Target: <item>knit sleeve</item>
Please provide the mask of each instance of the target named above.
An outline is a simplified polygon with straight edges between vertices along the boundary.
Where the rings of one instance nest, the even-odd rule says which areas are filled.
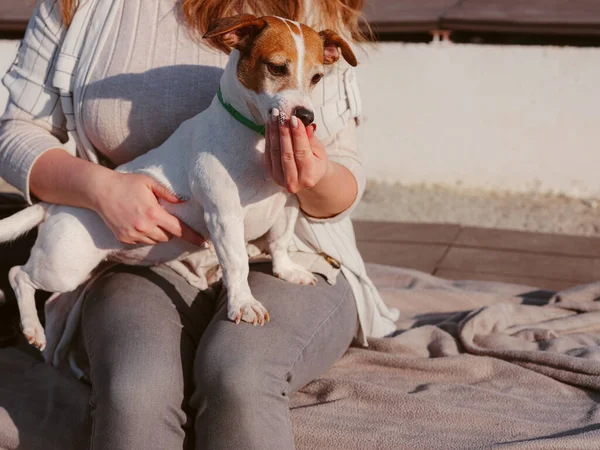
[[[35,162],[45,151],[55,148],[64,148],[63,143],[67,138],[64,126],[64,116],[61,106],[59,92],[51,86],[53,64],[66,30],[62,22],[58,0],[41,0],[38,4],[31,18],[14,63],[2,80],[9,93],[9,99],[5,113],[0,119],[0,176],[23,192],[27,201],[31,203],[31,194],[29,188],[29,179],[31,170]]]

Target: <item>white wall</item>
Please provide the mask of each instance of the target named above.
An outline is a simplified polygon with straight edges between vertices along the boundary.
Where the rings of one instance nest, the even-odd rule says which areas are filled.
[[[379,45],[367,58],[363,58],[359,74],[364,106],[364,125],[360,129],[361,150],[369,179],[407,184],[424,183],[508,191],[556,192],[574,196],[600,196],[600,48],[492,46],[460,45],[447,43],[417,44],[384,43]],[[0,74],[13,61],[17,42],[0,41]],[[4,108],[7,93],[0,87],[0,109]]]
[[[369,177],[384,181],[408,183],[436,183],[446,185],[512,191],[558,192],[574,196],[600,195],[600,48],[460,45],[442,42],[431,44],[383,43],[362,65],[360,81],[364,104],[365,126],[360,129],[361,149]]]

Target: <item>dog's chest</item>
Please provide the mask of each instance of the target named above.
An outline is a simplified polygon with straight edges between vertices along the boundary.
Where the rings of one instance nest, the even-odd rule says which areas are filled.
[[[280,186],[275,183],[267,173],[264,167],[264,143],[260,142],[239,148],[226,154],[212,153],[203,153],[198,156],[197,168],[198,176],[195,180],[198,189],[191,189],[201,193],[198,199],[206,204],[214,205],[204,210],[210,214],[215,214],[227,217],[243,217],[245,236],[246,241],[255,239],[263,235],[272,227],[285,205],[289,194]],[[237,156],[231,159],[232,154]]]
[[[279,188],[274,186],[268,186],[270,187],[253,196],[247,195],[246,199],[241,198],[243,207],[244,217],[245,240],[248,241],[256,239],[262,236],[272,227],[276,220],[282,212],[289,195]]]
[[[246,165],[246,169],[238,172],[234,170],[223,171],[219,176],[215,176],[219,171],[207,161],[203,164],[212,174],[209,181],[203,184],[210,185],[212,201],[217,208],[210,208],[209,212],[229,217],[232,213],[237,216],[242,215],[244,222],[245,241],[254,240],[264,235],[273,225],[283,210],[289,195],[285,190],[268,177],[262,166],[256,163]],[[174,204],[161,201],[166,210],[175,215],[203,235],[208,237],[209,231],[203,219],[206,211],[201,198],[192,198],[182,203]],[[239,204],[242,209],[231,209],[231,200],[236,196],[240,199],[233,202]],[[209,190],[208,186],[204,186],[204,190]]]

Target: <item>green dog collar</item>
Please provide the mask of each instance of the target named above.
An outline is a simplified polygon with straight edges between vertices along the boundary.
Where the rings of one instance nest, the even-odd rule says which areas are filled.
[[[222,106],[230,113],[232,117],[250,129],[264,136],[265,134],[265,126],[258,125],[249,119],[244,116],[239,112],[231,105],[225,102],[223,99],[220,86],[217,91],[217,97]]]

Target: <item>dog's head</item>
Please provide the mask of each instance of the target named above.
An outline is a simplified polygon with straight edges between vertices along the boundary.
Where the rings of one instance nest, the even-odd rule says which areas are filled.
[[[296,115],[306,126],[314,121],[314,110],[310,97],[310,93],[321,79],[324,72],[324,65],[335,64],[342,56],[352,67],[357,65],[356,57],[347,42],[330,29],[319,32],[303,24],[273,16],[257,17],[245,14],[217,20],[211,23],[203,38],[219,39],[222,44],[239,52],[239,59],[237,67],[237,77],[243,87],[248,90],[252,99],[248,106],[265,122],[270,111],[275,107],[289,116]]]

